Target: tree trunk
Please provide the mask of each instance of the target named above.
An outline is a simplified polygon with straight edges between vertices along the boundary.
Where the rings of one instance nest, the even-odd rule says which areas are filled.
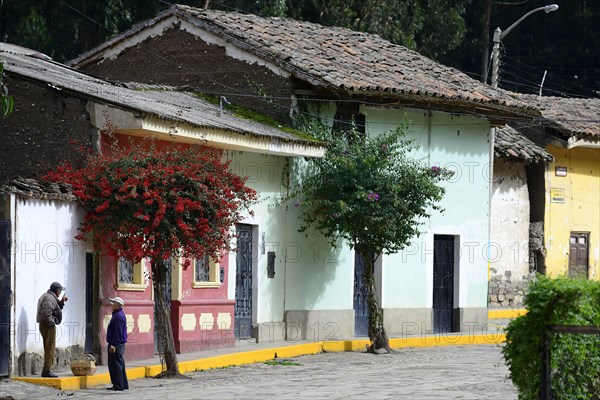
[[[389,344],[389,340],[383,324],[383,311],[379,304],[377,296],[377,288],[375,282],[373,271],[374,263],[374,253],[369,251],[362,251],[357,249],[360,253],[364,261],[363,276],[363,280],[368,290],[367,300],[369,312],[369,324],[368,333],[371,345],[367,347],[367,352],[374,353],[379,349],[384,348],[389,354],[391,351]]]
[[[161,259],[156,262],[152,261],[152,267],[153,285],[155,306],[154,310],[155,316],[155,327],[159,353],[163,370],[157,377],[174,377],[180,375],[178,365],[171,322],[170,303],[165,296],[170,296],[170,290],[168,294],[167,282],[171,272],[169,267],[164,266]]]

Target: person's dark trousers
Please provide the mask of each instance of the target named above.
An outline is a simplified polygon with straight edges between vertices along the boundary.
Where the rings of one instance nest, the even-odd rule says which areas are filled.
[[[117,350],[113,353],[110,352],[110,344],[108,347],[108,364],[109,372],[112,384],[114,389],[119,390],[124,390],[128,389],[128,382],[125,367],[124,354],[125,348],[125,344],[115,346]]]
[[[42,374],[48,374],[50,371],[50,369],[54,363],[56,339],[56,326],[49,326],[43,323],[39,323],[39,329],[43,340],[44,356],[44,361],[42,370]]]

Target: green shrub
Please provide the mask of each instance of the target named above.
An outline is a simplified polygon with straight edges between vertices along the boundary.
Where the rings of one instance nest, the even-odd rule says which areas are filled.
[[[552,279],[540,276],[530,284],[524,300],[528,313],[512,321],[506,329],[507,338],[503,353],[510,372],[510,377],[519,391],[519,399],[539,399],[542,385],[543,344],[547,327],[551,325],[600,325],[600,282],[566,278]],[[600,335],[552,333],[550,337],[551,365],[551,390],[553,399],[600,399]]]

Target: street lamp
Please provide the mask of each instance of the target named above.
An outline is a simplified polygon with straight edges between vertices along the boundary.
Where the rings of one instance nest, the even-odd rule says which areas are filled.
[[[496,89],[498,85],[499,64],[500,50],[499,52],[500,43],[510,32],[516,26],[525,19],[532,14],[539,11],[544,11],[547,13],[555,11],[560,7],[556,4],[551,4],[545,6],[534,9],[530,11],[524,15],[505,30],[503,31],[498,27],[494,32],[493,38],[492,61],[492,79],[491,84],[494,89]]]

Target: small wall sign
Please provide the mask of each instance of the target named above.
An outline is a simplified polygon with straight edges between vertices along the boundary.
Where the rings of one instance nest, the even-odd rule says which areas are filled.
[[[567,175],[567,167],[561,166],[556,166],[555,169],[555,176],[562,177],[568,176]]]
[[[550,191],[550,201],[551,203],[555,203],[564,204],[565,202],[565,189],[563,188],[551,188]]]

